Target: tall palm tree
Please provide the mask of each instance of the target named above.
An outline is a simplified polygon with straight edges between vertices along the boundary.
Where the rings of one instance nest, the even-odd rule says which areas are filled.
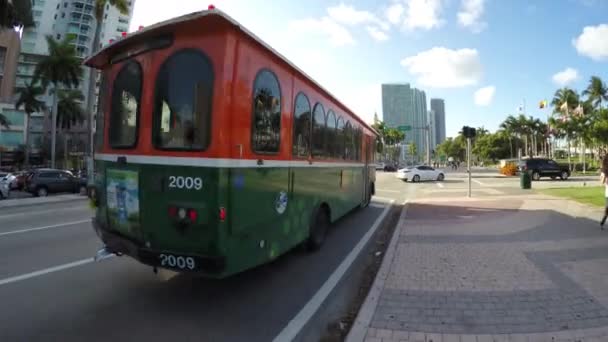
[[[81,123],[85,120],[85,112],[81,105],[82,101],[84,100],[84,96],[80,90],[70,89],[68,90],[60,90],[59,93],[57,123],[57,128],[62,131],[64,140],[64,167],[67,168],[68,158],[68,137],[70,128],[74,125]]]
[[[95,12],[96,28],[91,51],[91,55],[98,51],[100,44],[101,29],[106,9],[110,6],[115,7],[121,14],[126,15],[129,13],[128,0],[95,0]],[[87,151],[91,155],[93,150],[92,143],[92,127],[93,109],[95,101],[95,94],[97,74],[97,70],[94,68],[89,68],[89,83],[86,112],[87,116]]]
[[[22,106],[26,114],[26,124],[24,136],[25,140],[25,159],[24,161],[26,168],[29,164],[29,129],[31,114],[37,112],[41,112],[46,109],[45,103],[37,98],[44,95],[44,89],[42,87],[34,85],[31,83],[20,89],[18,93],[18,98],[14,107],[19,111]]]
[[[579,105],[579,95],[572,89],[565,87],[556,91],[552,100],[551,103],[554,108],[554,113],[561,114],[562,120],[557,120],[557,123],[563,131],[564,137],[566,138],[568,147],[568,163],[572,169],[571,158],[571,142],[575,135],[576,131],[575,132],[571,112]],[[565,109],[562,109],[562,105],[567,104]]]
[[[592,76],[589,82],[588,86],[582,93],[583,96],[587,96],[588,100],[592,102],[596,109],[602,109],[602,101],[608,101],[608,88],[605,83],[601,79],[601,78],[596,76]]]
[[[51,129],[51,165],[55,168],[56,127],[57,125],[58,101],[58,93],[61,88],[74,88],[78,87],[82,72],[81,65],[81,61],[77,58],[75,49],[71,42],[73,38],[67,37],[60,42],[54,40],[51,35],[47,35],[46,39],[48,46],[49,55],[39,62],[34,73],[34,79],[40,82],[45,90],[50,85],[54,86],[50,91],[53,97],[53,107],[51,113],[52,120]]]

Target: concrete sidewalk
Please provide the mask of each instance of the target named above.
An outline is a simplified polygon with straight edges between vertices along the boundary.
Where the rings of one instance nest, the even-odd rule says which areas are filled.
[[[70,201],[81,201],[88,200],[88,197],[83,195],[77,194],[67,194],[63,195],[56,195],[45,197],[34,197],[0,200],[0,208],[6,208],[22,206],[29,206],[43,204],[63,202]]]
[[[600,231],[598,222],[603,210],[561,199],[540,195],[521,195],[470,199],[438,198],[419,200],[408,204],[401,217],[374,283],[347,338],[348,342],[451,341],[608,341],[608,231]]]

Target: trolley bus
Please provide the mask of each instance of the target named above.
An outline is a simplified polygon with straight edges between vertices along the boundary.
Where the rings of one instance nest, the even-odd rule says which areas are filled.
[[[375,171],[373,158],[378,135],[374,130],[307,75],[253,34],[224,13],[210,6],[209,10],[181,16],[140,30],[112,43],[85,61],[85,65],[102,70],[95,138],[95,213],[92,226],[105,246],[96,254],[98,260],[110,255],[127,255],[146,265],[215,278],[226,277],[268,262],[299,245],[306,245],[312,250],[321,248],[330,224],[358,207],[366,206],[374,193]]]

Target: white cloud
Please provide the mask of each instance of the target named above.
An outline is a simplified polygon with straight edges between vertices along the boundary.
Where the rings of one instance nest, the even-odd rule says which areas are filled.
[[[340,5],[327,8],[327,10],[329,17],[339,23],[350,25],[355,25],[378,21],[377,18],[371,13],[367,11],[357,10],[352,6],[346,5],[343,3],[338,4]]]
[[[372,37],[373,38],[378,41],[385,41],[389,39],[389,37],[385,32],[381,30],[376,27],[372,26],[367,26],[366,28],[368,32]]]
[[[478,83],[482,76],[482,67],[477,50],[465,48],[466,49],[453,50],[443,47],[435,47],[431,49],[406,58],[401,61],[402,65],[407,68],[410,74],[418,76],[417,82],[422,86],[441,88],[453,88],[474,85]]]
[[[597,26],[586,26],[580,36],[579,36],[573,40],[573,44],[580,55],[586,56],[598,61],[601,60],[608,59],[608,24],[601,24]]]
[[[488,86],[478,89],[474,94],[474,100],[476,105],[479,106],[488,106],[492,103],[495,93],[496,89],[495,86]]]
[[[485,0],[462,0],[461,8],[457,15],[459,24],[464,27],[471,29],[474,33],[478,33],[482,31],[487,25],[487,23],[480,21],[484,11]]]
[[[344,86],[337,88],[336,97],[358,116],[366,122],[373,123],[373,118],[375,111],[381,119],[382,106],[381,101],[381,84],[360,84],[362,85],[352,84],[349,86]]]
[[[443,7],[443,0],[407,0],[407,7],[404,22],[404,27],[411,30],[418,28],[428,30],[441,27],[445,21],[441,18],[441,14]]]
[[[327,36],[332,44],[336,46],[354,45],[355,41],[349,30],[343,26],[335,22],[328,17],[324,17],[319,19],[310,18],[306,19],[296,20],[289,23],[289,29],[293,31],[319,34]]]
[[[552,78],[554,83],[560,86],[565,86],[575,81],[579,78],[578,71],[575,69],[569,67],[559,72],[555,74],[554,74]]]
[[[401,3],[395,3],[388,7],[386,11],[386,16],[389,22],[392,24],[396,25],[400,23],[405,9]]]

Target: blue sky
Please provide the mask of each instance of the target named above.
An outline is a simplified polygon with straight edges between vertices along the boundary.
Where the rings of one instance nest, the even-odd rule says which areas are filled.
[[[438,97],[446,100],[446,123],[448,136],[454,136],[463,125],[483,126],[494,131],[508,114],[515,114],[525,98],[527,114],[545,119],[549,112],[538,110],[538,102],[543,99],[550,100],[556,89],[565,85],[582,92],[592,74],[608,80],[608,0],[393,0],[377,1],[367,0],[343,1],[218,0],[209,1],[248,28],[301,68],[367,121],[371,121],[375,112],[382,116],[380,83],[407,82],[427,93],[427,99]],[[152,0],[137,0],[131,29],[206,8],[208,4],[197,0],[181,0],[173,2],[160,2]]]

